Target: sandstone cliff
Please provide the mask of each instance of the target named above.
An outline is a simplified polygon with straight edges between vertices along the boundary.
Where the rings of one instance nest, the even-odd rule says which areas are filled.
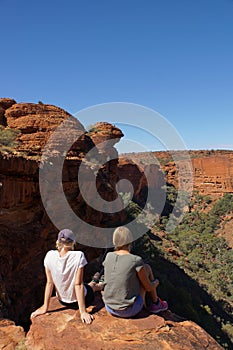
[[[65,111],[58,107],[44,104],[17,103],[14,99],[0,99],[0,130],[7,134],[9,130],[15,130],[11,144],[2,145],[0,157],[0,223],[1,227],[0,246],[0,317],[10,318],[27,329],[29,317],[32,310],[42,303],[44,282],[43,259],[46,251],[54,247],[57,230],[47,215],[41,200],[38,182],[40,159],[43,148],[54,131],[63,121],[68,119],[81,136],[72,146],[64,163],[63,176],[63,188],[68,201],[74,211],[85,221],[104,228],[110,222],[124,222],[125,216],[124,211],[112,215],[98,212],[86,204],[80,191],[77,180],[77,170],[88,152],[95,146],[98,158],[103,164],[99,170],[93,159],[84,160],[87,168],[91,166],[93,173],[97,173],[97,187],[101,196],[110,203],[116,196],[116,181],[126,178],[133,184],[135,201],[143,206],[147,189],[147,179],[155,191],[159,190],[162,184],[167,181],[176,187],[177,181],[175,163],[170,161],[163,162],[162,166],[142,163],[138,165],[133,162],[125,159],[118,160],[118,155],[114,146],[123,135],[119,129],[107,123],[98,123],[87,133],[82,124]],[[74,314],[71,310],[53,311],[60,307],[53,301],[52,312],[35,320],[32,325],[26,341],[28,349],[64,349],[63,339],[70,338],[81,343],[83,349],[91,344],[91,348],[121,349],[142,348],[154,349],[158,343],[158,349],[171,349],[176,343],[176,349],[220,349],[219,345],[197,325],[187,321],[179,322],[167,315],[163,317],[146,315],[132,321],[115,319],[106,314],[104,308],[95,314],[96,320],[89,328],[73,320]],[[215,153],[209,162],[208,154],[201,154],[202,159],[193,157],[195,187],[203,193],[220,196],[224,191],[232,192],[232,156]],[[0,323],[0,333],[5,349],[17,349],[15,345],[25,342],[23,329],[3,319]],[[81,246],[90,262],[101,254],[103,250]],[[59,148],[60,142],[72,136],[68,133],[64,133],[61,138],[57,138],[52,145]],[[54,154],[54,160],[59,156],[59,152]],[[91,192],[91,183],[86,189]],[[59,211],[59,202],[54,209]],[[78,348],[70,343],[68,347]],[[92,346],[96,339],[96,347]],[[108,141],[103,147],[103,141]],[[86,339],[90,339],[88,345]]]
[[[209,151],[188,151],[190,158],[193,171],[192,173],[193,181],[193,190],[198,192],[203,195],[208,195],[214,198],[220,197],[225,193],[233,193],[233,151],[215,150]],[[172,154],[168,151],[157,151],[159,152],[144,153],[130,154],[130,158],[131,160],[140,165],[141,169],[144,170],[149,167],[154,167],[154,159],[157,159],[159,166],[159,170],[163,172],[166,179],[167,183],[174,185],[177,189],[178,185],[178,177],[177,179],[178,168],[185,165],[185,161],[182,159],[183,153],[182,151],[176,152],[178,161],[176,163],[172,158]],[[138,175],[136,170],[135,175],[131,175],[131,179],[135,178],[135,182],[138,182]],[[128,157],[129,155],[126,154],[121,156],[123,159]],[[126,164],[124,172],[127,172],[127,166]],[[153,163],[150,162],[152,158]]]
[[[50,220],[45,210],[41,198],[39,186],[39,167],[43,166],[40,161],[43,148],[52,134],[64,121],[69,120],[69,128],[60,134],[53,140],[48,151],[52,153],[54,163],[60,158],[59,145],[70,138],[73,131],[81,135],[72,146],[64,163],[62,175],[63,190],[72,210],[84,221],[103,228],[109,220],[123,221],[126,216],[123,212],[112,214],[98,212],[85,202],[79,188],[77,176],[77,171],[82,161],[87,174],[85,178],[87,191],[90,191],[92,184],[88,176],[90,172],[98,172],[96,183],[97,189],[102,197],[110,203],[116,197],[117,165],[117,151],[113,146],[123,135],[121,131],[107,123],[99,123],[98,128],[102,141],[111,137],[116,140],[110,145],[100,151],[96,150],[98,156],[104,163],[98,171],[98,164],[93,164],[91,159],[86,160],[85,155],[101,141],[94,135],[88,134],[80,122],[59,107],[44,104],[24,103],[17,103],[13,99],[2,98],[0,102],[0,144],[2,140],[0,159],[0,225],[1,229],[0,244],[0,281],[0,316],[10,317],[20,324],[27,326],[30,313],[42,300],[41,289],[44,285],[43,260],[46,251],[53,248],[58,230]],[[101,254],[101,249],[82,246],[88,260],[90,261]],[[60,204],[58,200],[54,205],[54,211],[60,212]],[[15,140],[11,141],[11,130],[16,130]],[[110,153],[115,155],[114,159],[106,163]],[[54,153],[54,149],[59,151]]]

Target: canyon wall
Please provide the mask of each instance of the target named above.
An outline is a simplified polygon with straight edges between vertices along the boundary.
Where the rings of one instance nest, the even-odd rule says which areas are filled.
[[[0,316],[12,319],[18,324],[28,327],[30,313],[42,302],[44,283],[43,261],[45,253],[54,247],[58,230],[51,221],[47,214],[41,199],[39,184],[39,170],[44,166],[41,157],[44,148],[57,128],[65,121],[69,121],[69,128],[52,141],[46,151],[51,161],[51,168],[60,158],[64,140],[69,141],[77,133],[79,137],[66,154],[62,174],[62,185],[64,193],[71,208],[84,221],[96,227],[107,227],[111,224],[125,223],[126,215],[124,211],[113,213],[104,213],[104,207],[99,211],[94,209],[84,201],[83,195],[91,198],[93,184],[89,173],[96,177],[97,192],[107,201],[110,209],[113,200],[118,197],[117,191],[127,192],[127,187],[125,183],[116,186],[119,180],[126,179],[132,184],[133,198],[139,205],[144,206],[149,184],[155,195],[156,201],[162,187],[165,183],[178,187],[177,167],[186,167],[182,158],[177,164],[172,160],[169,152],[154,152],[155,157],[159,159],[156,164],[152,162],[149,154],[122,155],[119,159],[115,145],[123,136],[121,130],[106,122],[98,122],[87,132],[79,121],[59,107],[37,103],[17,103],[12,99],[5,98],[0,100],[0,231]],[[233,192],[233,151],[190,151],[190,155],[193,169],[194,189],[203,194],[218,198],[226,192]],[[88,260],[92,261],[102,255],[102,249],[79,245],[86,255]],[[77,177],[77,172],[82,162],[84,168],[87,193],[81,194]],[[38,332],[35,327],[31,330],[29,342],[35,341],[33,332]],[[59,201],[54,207],[54,211],[61,212]],[[92,232],[98,242],[97,229]],[[108,319],[106,313],[98,315],[104,319]],[[213,341],[205,336],[207,344]],[[94,147],[95,152],[86,157]],[[107,344],[103,337],[100,344]],[[22,328],[19,335],[22,339]],[[145,346],[140,343],[138,348]],[[87,278],[92,272],[87,272]],[[109,335],[114,338],[114,333]],[[99,161],[102,165],[99,169]],[[50,181],[56,180],[51,177]]]
[[[188,151],[192,172],[190,175],[193,181],[193,190],[203,195],[211,196],[213,198],[219,198],[225,193],[233,193],[233,151],[217,150],[213,150],[207,151]],[[128,166],[124,160],[128,158],[143,171],[148,171],[148,168],[152,168],[153,172],[157,172],[156,178],[161,180],[163,175],[166,180],[166,182],[178,188],[178,183],[179,169],[185,168],[187,160],[183,160],[185,154],[181,151],[176,151],[176,163],[172,158],[171,152],[160,151],[156,152],[128,154],[121,155],[122,160],[120,160],[120,164],[123,164],[124,169],[124,173],[127,173],[127,166],[129,170],[133,167],[130,165]],[[131,174],[131,178],[133,182],[138,183],[138,173],[136,170],[134,175]],[[154,162],[155,158],[158,165],[155,171],[155,167]],[[187,175],[184,170],[185,177]],[[182,183],[182,178],[180,180]]]
[[[27,328],[30,313],[42,302],[44,282],[43,261],[46,252],[50,249],[54,249],[58,230],[51,221],[43,205],[48,206],[52,195],[57,194],[49,192],[50,184],[56,180],[56,162],[59,162],[62,156],[64,141],[67,142],[78,134],[78,138],[67,152],[62,169],[62,184],[57,184],[58,191],[62,189],[72,211],[78,215],[84,223],[88,223],[94,227],[106,227],[110,221],[115,222],[121,222],[125,220],[125,212],[107,213],[93,209],[82,197],[88,196],[91,200],[93,184],[92,178],[98,172],[95,184],[98,193],[110,204],[117,197],[116,188],[118,155],[114,145],[123,135],[120,130],[107,123],[98,123],[98,133],[94,131],[87,133],[82,124],[68,113],[58,107],[44,104],[22,103],[16,103],[13,99],[0,99],[0,195],[0,225],[1,229],[0,242],[0,317],[8,317]],[[46,185],[48,189],[48,197],[42,203],[39,185],[39,172],[45,165],[55,169]],[[84,252],[90,262],[102,254],[102,249],[79,245]],[[85,191],[81,193],[79,187],[77,173],[81,163],[84,164]],[[63,130],[48,144],[50,137],[64,121],[68,121],[68,128]],[[54,201],[53,209],[61,220],[61,226],[63,216],[61,203]],[[85,155],[93,148],[95,149],[95,156],[102,165],[99,170],[99,165],[92,159],[86,159]],[[108,139],[112,141],[104,147],[98,148],[99,143]],[[98,231],[93,229],[90,233],[98,243]],[[49,162],[41,156],[45,146]],[[91,272],[87,271],[86,275],[89,279]],[[80,236],[83,228],[79,227]],[[110,155],[113,159],[108,162]],[[12,134],[12,130],[18,132]]]

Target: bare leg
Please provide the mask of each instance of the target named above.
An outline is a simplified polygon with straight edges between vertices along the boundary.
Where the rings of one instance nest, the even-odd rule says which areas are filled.
[[[159,280],[156,279],[156,283],[154,283],[154,287],[152,291],[149,292],[151,298],[153,302],[157,302],[158,298],[157,291],[156,289],[159,284]],[[146,264],[146,267],[145,265],[148,274],[148,278],[149,278],[151,282],[154,281],[155,281],[154,275],[152,270],[150,266],[151,265]]]
[[[159,284],[159,280],[155,280],[153,272],[150,266],[151,265],[145,264],[145,268],[147,275],[148,279],[152,282],[152,281],[156,281],[156,283],[154,283],[154,287],[149,293],[151,298],[153,302],[157,302],[158,298],[156,289]],[[140,294],[142,297],[144,301],[144,305],[146,308],[146,303],[145,299],[146,295],[146,291],[142,285],[141,283],[140,285]]]

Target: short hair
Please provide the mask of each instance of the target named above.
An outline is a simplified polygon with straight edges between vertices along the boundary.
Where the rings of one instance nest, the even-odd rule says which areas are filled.
[[[120,226],[115,229],[113,235],[113,243],[115,247],[115,248],[119,248],[129,244],[133,241],[133,236],[131,232],[128,228],[124,226]]]

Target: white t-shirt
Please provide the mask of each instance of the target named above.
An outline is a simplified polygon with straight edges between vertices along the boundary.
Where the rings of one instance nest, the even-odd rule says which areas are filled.
[[[51,273],[52,277],[56,290],[57,297],[62,301],[67,303],[76,302],[77,300],[75,292],[75,279],[78,268],[84,267],[87,263],[86,259],[83,252],[79,251],[68,251],[64,256],[60,257],[58,250],[50,250],[46,255],[44,260],[44,264],[45,268],[49,269]],[[85,292],[86,295],[86,289]]]

